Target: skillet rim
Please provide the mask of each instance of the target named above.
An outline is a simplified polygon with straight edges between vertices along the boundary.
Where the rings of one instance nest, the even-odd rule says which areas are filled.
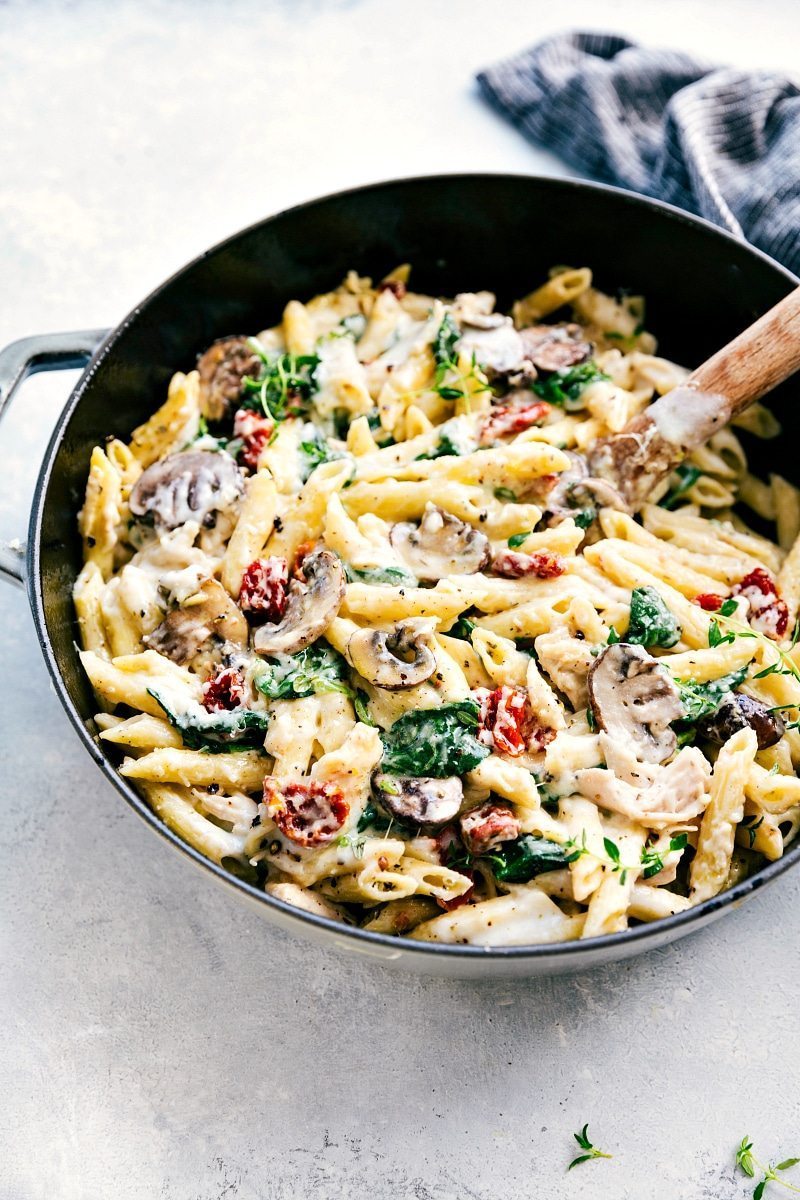
[[[113,352],[115,344],[140,313],[160,298],[174,282],[217,253],[277,219],[297,215],[334,200],[422,183],[511,181],[539,188],[613,196],[622,208],[630,206],[662,220],[701,228],[705,236],[732,245],[769,267],[791,286],[800,284],[799,278],[765,253],[709,221],[663,201],[625,189],[589,180],[510,172],[454,172],[401,177],[348,188],[298,203],[253,223],[207,248],[165,279],[108,332],[70,394],[52,432],[40,466],[30,513],[26,557],[26,588],[40,647],[57,695],[91,758],[134,811],[168,842],[229,887],[280,915],[279,928],[294,924],[301,935],[305,927],[352,942],[352,950],[391,950],[391,955],[372,954],[388,963],[414,956],[436,960],[515,961],[580,967],[616,960],[671,941],[700,927],[761,889],[800,861],[800,839],[786,854],[730,888],[685,911],[612,934],[582,941],[487,947],[422,942],[360,929],[297,908],[238,878],[203,854],[173,831],[119,773],[110,756],[104,754],[74,704],[59,669],[46,622],[41,567],[41,532],[47,491],[65,431],[101,363]]]

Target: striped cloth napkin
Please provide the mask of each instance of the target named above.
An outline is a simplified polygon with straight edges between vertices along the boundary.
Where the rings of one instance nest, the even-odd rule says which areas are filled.
[[[743,70],[716,66],[681,52],[643,48],[614,35],[579,32],[557,35],[477,75],[484,97],[534,142],[558,154],[566,162],[592,178],[657,197],[702,216],[746,239],[800,275],[800,88],[788,78],[776,72]]]

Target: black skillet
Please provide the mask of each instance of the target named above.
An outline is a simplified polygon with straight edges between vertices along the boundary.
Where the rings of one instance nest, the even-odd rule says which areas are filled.
[[[412,262],[414,289],[436,295],[489,288],[497,293],[500,308],[531,289],[553,264],[590,265],[599,287],[614,291],[623,286],[648,298],[647,326],[658,334],[660,353],[689,366],[697,365],[790,291],[799,281],[769,258],[709,224],[663,204],[611,188],[579,182],[509,175],[460,175],[404,180],[363,187],[298,206],[241,232],[198,258],[159,287],[112,331],[36,336],[13,344],[0,354],[0,412],[28,373],[87,365],[57,424],[39,472],[25,555],[7,550],[0,561],[0,574],[26,585],[42,650],[60,699],[88,752],[128,804],[177,848],[255,903],[280,926],[339,948],[419,972],[449,976],[503,976],[557,973],[622,959],[676,939],[727,912],[800,859],[800,841],[780,860],[686,913],[585,942],[502,948],[433,945],[361,932],[297,910],[240,881],[183,842],[155,816],[96,742],[91,719],[96,707],[76,654],[76,631],[70,592],[82,559],[76,524],[92,447],[110,434],[123,438],[162,402],[171,373],[192,368],[197,354],[218,337],[277,324],[286,301],[333,289],[350,269],[378,278],[400,262]],[[754,470],[776,470],[789,478],[796,476],[794,445],[797,417],[787,401],[797,384],[788,383],[769,399],[787,434],[776,442],[748,444]]]

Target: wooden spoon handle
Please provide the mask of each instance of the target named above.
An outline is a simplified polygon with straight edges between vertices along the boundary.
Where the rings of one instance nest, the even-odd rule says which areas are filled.
[[[691,452],[753,403],[800,369],[800,288],[796,289],[697,369],[687,379],[630,422],[623,431],[599,442],[590,456],[590,471],[612,483],[633,512],[645,503],[655,487]]]

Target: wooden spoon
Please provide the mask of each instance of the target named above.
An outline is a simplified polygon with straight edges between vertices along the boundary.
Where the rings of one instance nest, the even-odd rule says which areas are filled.
[[[684,458],[756,401],[800,369],[800,288],[796,289],[697,369],[683,382],[630,421],[624,430],[599,441],[588,457],[590,474],[604,478],[616,488],[632,513],[639,510],[654,490]]]

